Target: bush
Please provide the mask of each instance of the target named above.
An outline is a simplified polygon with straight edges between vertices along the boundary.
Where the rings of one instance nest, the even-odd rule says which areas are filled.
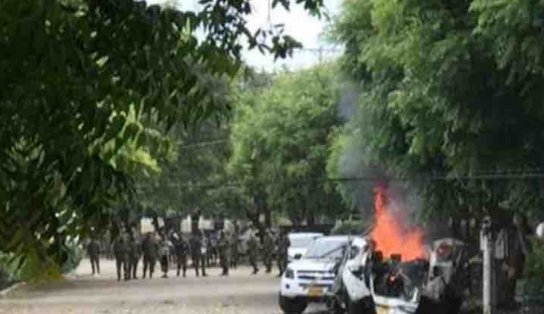
[[[17,280],[14,269],[9,261],[9,256],[6,254],[0,252],[0,290],[10,285]]]
[[[65,262],[60,267],[50,259],[45,259],[34,251],[30,250],[24,257],[20,256],[14,258],[13,255],[5,254],[0,252],[0,289],[4,288],[18,281],[42,281],[55,280],[61,278],[61,274],[69,272],[76,268],[79,264],[83,256],[83,251],[79,245],[75,242],[71,242],[65,244],[63,252],[66,256]]]
[[[532,243],[532,251],[527,257],[525,268],[525,281],[523,291],[524,302],[530,304],[544,304],[544,241],[536,238]]]
[[[535,238],[532,242],[532,251],[527,257],[525,268],[525,278],[536,278],[540,279],[544,282],[544,241]]]

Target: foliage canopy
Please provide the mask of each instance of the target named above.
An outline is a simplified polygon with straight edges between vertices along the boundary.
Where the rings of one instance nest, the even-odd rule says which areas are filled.
[[[231,135],[232,154],[229,167],[232,174],[241,181],[247,194],[254,196],[254,207],[257,212],[273,209],[289,217],[295,225],[306,221],[311,224],[317,218],[324,216],[331,217],[343,209],[338,196],[327,180],[326,165],[331,137],[340,123],[340,119],[337,111],[338,91],[334,65],[323,65],[318,67],[293,73],[281,73],[274,78],[272,85],[257,91],[242,93],[238,101],[240,105],[236,110]]]
[[[501,207],[527,212],[542,211],[542,180],[523,177],[520,172],[533,174],[541,171],[544,152],[542,94],[544,90],[544,45],[542,41],[544,6],[541,1],[527,0],[510,1],[494,0],[455,1],[435,0],[421,2],[380,0],[346,0],[332,31],[332,37],[347,48],[343,58],[344,67],[359,87],[358,113],[346,128],[344,143],[357,143],[360,168],[379,164],[390,177],[408,178],[418,186],[425,202],[426,214],[433,215],[475,213],[492,212]],[[338,144],[336,155],[351,148]],[[507,176],[498,179],[506,170]]]
[[[171,143],[163,136],[176,122],[188,127],[206,118],[221,114],[230,108],[213,83],[225,77],[233,77],[241,64],[240,53],[244,39],[251,46],[284,58],[299,44],[279,28],[251,32],[246,26],[245,17],[252,12],[249,1],[224,0],[203,0],[199,12],[180,11],[129,0],[31,0],[15,1],[1,1],[0,9],[0,127],[0,250],[16,258],[19,266],[33,265],[39,268],[49,267],[53,271],[68,258],[67,243],[89,234],[91,226],[105,226],[115,202],[128,197],[132,186],[132,174],[159,171],[156,158],[171,153]],[[321,0],[295,1],[301,3],[314,14],[319,14]],[[290,1],[282,0],[273,3],[287,6]]]

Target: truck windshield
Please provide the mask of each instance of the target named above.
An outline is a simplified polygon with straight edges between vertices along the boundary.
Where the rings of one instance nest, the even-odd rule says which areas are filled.
[[[316,237],[317,236],[310,236],[308,237],[300,237],[290,238],[290,245],[291,247],[300,248],[304,248],[308,247],[311,243]]]
[[[344,249],[347,245],[347,241],[339,239],[338,240],[324,239],[316,239],[310,246],[305,256],[307,258],[342,258]]]

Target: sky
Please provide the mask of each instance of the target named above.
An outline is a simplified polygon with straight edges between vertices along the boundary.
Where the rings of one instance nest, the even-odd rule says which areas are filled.
[[[274,61],[273,57],[269,55],[263,55],[258,50],[244,51],[243,56],[245,62],[259,70],[273,71],[285,68],[291,69],[291,70],[310,67],[322,61],[335,58],[341,53],[341,47],[335,47],[324,40],[322,34],[328,24],[324,19],[320,19],[311,16],[300,6],[293,4],[290,11],[287,11],[282,8],[278,7],[270,12],[270,19],[272,24],[284,24],[285,28],[285,33],[290,35],[303,44],[304,48],[295,52],[292,57],[287,59]],[[248,18],[248,28],[254,30],[261,28],[267,28],[269,25],[268,15],[269,17],[269,0],[252,0],[252,6],[253,12]],[[338,12],[341,0],[325,0],[325,9],[332,16]],[[198,2],[197,0],[177,0],[178,6],[183,9],[194,10]],[[147,0],[148,4],[163,3],[170,0]]]

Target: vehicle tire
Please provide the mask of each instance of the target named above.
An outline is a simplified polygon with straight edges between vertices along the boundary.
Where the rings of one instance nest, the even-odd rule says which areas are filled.
[[[355,301],[348,300],[347,305],[347,314],[374,314],[375,312],[375,308],[374,303],[371,297],[366,297],[362,299]]]
[[[426,297],[421,297],[419,303],[417,310],[416,309],[416,314],[431,314],[440,313],[440,307],[437,303],[430,299]]]
[[[307,301],[301,298],[290,298],[279,295],[279,301],[280,307],[285,314],[298,314],[303,313],[307,306]]]
[[[345,314],[345,312],[346,312],[344,308],[340,303],[340,301],[336,298],[332,298],[326,302],[328,313],[335,314]]]
[[[446,303],[445,309],[446,307],[446,313],[451,314],[458,314],[460,311],[462,303],[462,299],[458,297],[449,297]]]

